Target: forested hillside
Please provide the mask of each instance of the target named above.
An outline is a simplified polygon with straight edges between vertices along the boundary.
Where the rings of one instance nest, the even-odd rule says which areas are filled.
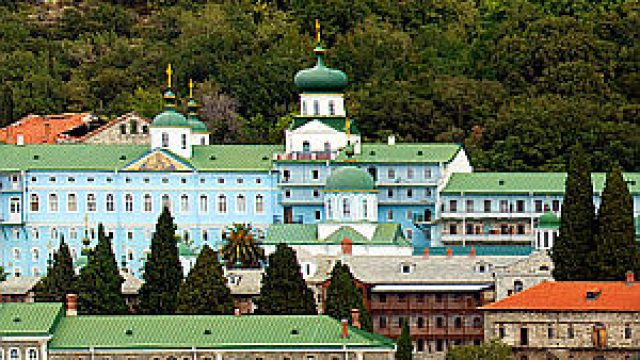
[[[395,132],[404,141],[465,143],[477,170],[563,170],[569,146],[580,140],[593,156],[595,170],[606,170],[612,160],[619,161],[626,171],[640,171],[640,7],[637,1],[541,0],[282,0],[271,1],[123,0],[102,1],[67,1],[66,6],[37,5],[22,1],[4,1],[0,11],[0,117],[4,125],[28,113],[55,113],[67,111],[91,111],[109,118],[134,110],[151,117],[161,109],[166,65],[172,63],[176,73],[174,90],[184,98],[190,76],[197,83],[196,94],[203,105],[201,115],[214,132],[214,142],[281,142],[282,130],[297,109],[297,92],[292,80],[295,72],[313,65],[314,19],[320,19],[324,46],[329,49],[327,65],[344,70],[350,78],[348,111],[370,142]]]

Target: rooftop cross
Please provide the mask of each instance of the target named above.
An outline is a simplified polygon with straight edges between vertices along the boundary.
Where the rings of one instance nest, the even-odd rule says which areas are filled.
[[[319,44],[321,40],[320,25],[319,20],[317,19],[315,19],[316,38],[317,43]]]
[[[172,69],[171,64],[168,64],[166,71],[167,77],[167,84],[169,88],[171,88],[172,80],[172,76],[173,72]]]

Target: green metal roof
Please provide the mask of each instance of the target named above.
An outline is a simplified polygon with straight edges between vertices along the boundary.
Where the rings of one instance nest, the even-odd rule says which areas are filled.
[[[269,227],[263,244],[268,245],[273,245],[281,243],[286,243],[290,245],[340,245],[345,237],[348,237],[354,245],[385,245],[412,246],[411,242],[405,239],[399,224],[376,224],[376,229],[371,239],[371,241],[348,225],[342,226],[326,238],[322,240],[318,239],[318,224],[274,224]]]
[[[166,315],[150,316],[138,315],[126,316],[82,316],[62,318],[49,345],[51,350],[68,349],[106,348],[115,349],[201,348],[219,349],[272,348],[333,348],[340,349],[344,345],[350,348],[358,348],[363,347],[392,349],[394,344],[391,340],[357,329],[349,328],[350,336],[344,340],[341,336],[341,322],[327,316],[318,315],[300,316],[289,315],[269,316],[252,315],[242,316]]]
[[[2,303],[0,306],[0,336],[27,336],[48,335],[61,316],[64,309],[62,303]]]
[[[389,145],[385,143],[364,143],[361,147],[361,153],[357,154],[350,158],[343,152],[338,155],[336,162],[375,163],[446,163],[452,160],[462,148],[459,144],[444,143],[440,144],[434,143],[400,143],[393,145]]]
[[[172,108],[168,108],[168,109],[161,113],[156,116],[153,121],[151,125],[153,127],[189,127],[186,117]]]
[[[541,215],[538,219],[537,227],[543,229],[558,229],[560,225],[560,219],[552,212],[546,212],[545,214]]]
[[[346,117],[342,116],[329,116],[323,117],[312,115],[308,116],[298,116],[294,117],[292,122],[289,127],[289,130],[294,130],[303,126],[312,121],[316,120],[333,129],[340,132],[346,132]],[[360,134],[360,131],[356,124],[353,120],[351,120],[349,125],[351,134]]]
[[[527,194],[531,193],[548,194],[564,194],[565,186],[566,173],[552,173],[546,172],[532,173],[509,173],[495,172],[493,173],[454,173],[447,184],[442,193],[450,193],[507,194]],[[624,177],[627,181],[629,185],[629,189],[632,194],[640,194],[640,173],[625,173]],[[603,191],[606,177],[605,173],[592,173],[592,180],[595,192],[599,192]]]
[[[340,192],[347,191],[371,191],[375,190],[375,183],[372,177],[367,171],[356,167],[346,166],[335,169],[328,177],[324,189],[327,191],[336,191]]]
[[[339,70],[328,68],[324,63],[324,54],[325,50],[318,45],[314,50],[317,56],[317,64],[312,68],[302,70],[297,73],[294,78],[295,85],[303,92],[341,92],[348,86],[348,79],[345,73]]]
[[[59,144],[57,145],[0,145],[0,171],[41,170],[110,170],[119,169],[146,155],[150,150],[149,145],[99,145],[77,144]],[[273,153],[283,150],[281,145],[206,145],[204,146],[193,146],[193,155],[191,159],[184,159],[174,154],[170,154],[199,171],[269,171],[272,167]]]

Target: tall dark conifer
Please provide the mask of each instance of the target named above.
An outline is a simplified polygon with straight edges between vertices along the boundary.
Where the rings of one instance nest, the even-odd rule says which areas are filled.
[[[257,313],[261,314],[278,315],[291,315],[316,314],[317,312],[313,294],[306,284],[302,275],[300,266],[297,261],[296,253],[292,248],[282,243],[277,245],[276,251],[269,256],[269,264],[264,273],[262,279],[262,284],[259,297],[257,300]]]
[[[88,253],[88,264],[80,270],[80,274],[77,285],[78,295],[78,312],[85,314],[123,314],[127,312],[128,307],[122,294],[121,288],[124,278],[120,275],[118,267],[112,247],[111,238],[106,235],[102,223],[98,224],[98,242],[95,248]]]
[[[199,255],[194,266],[181,286],[178,295],[178,300],[177,313],[186,314],[206,314],[213,315],[233,313],[234,305],[230,290],[227,286],[222,267],[218,259],[218,255],[207,245],[205,245]]]
[[[10,124],[14,121],[14,114],[13,116],[14,109],[13,94],[13,90],[9,84],[6,84],[0,88],[0,128]]]
[[[360,313],[360,320],[362,328],[368,331],[373,331],[373,328],[370,315],[364,305],[362,293],[356,285],[355,280],[350,271],[349,266],[338,261],[334,266],[331,275],[329,287],[327,289],[325,314],[339,320],[347,318],[352,326],[352,322],[351,313],[352,309],[358,309]]]
[[[595,208],[593,202],[593,191],[589,161],[581,145],[577,144],[572,149],[565,186],[565,191],[561,216],[559,235],[552,248],[551,255],[554,265],[553,275],[556,280],[564,281],[577,280],[589,280],[592,276],[592,267],[591,260],[595,251],[594,230]]]
[[[139,312],[143,314],[174,314],[177,306],[177,296],[183,277],[175,233],[176,228],[169,210],[165,207],[158,220],[151,244],[151,252],[144,266],[144,283],[140,289]]]
[[[53,261],[52,265],[48,267],[46,276],[39,281],[34,288],[35,300],[38,302],[64,302],[67,294],[75,292],[75,285],[76,275],[73,266],[73,261],[69,249],[62,236],[58,251],[53,254]]]
[[[601,203],[598,214],[598,230],[596,236],[596,252],[593,258],[594,265],[593,280],[623,280],[627,271],[637,271],[639,262],[638,249],[635,239],[635,233],[633,213],[633,201],[626,182],[623,177],[622,170],[619,166],[615,166],[607,176],[605,188],[602,194]]]
[[[407,319],[401,319],[402,329],[399,337],[397,341],[397,346],[395,356],[395,360],[411,360],[412,358],[413,348],[408,321]]]

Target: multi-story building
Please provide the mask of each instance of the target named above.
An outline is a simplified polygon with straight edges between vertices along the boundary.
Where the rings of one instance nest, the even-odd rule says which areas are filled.
[[[640,337],[636,336],[640,329],[640,285],[634,281],[633,273],[629,273],[626,281],[614,282],[544,282],[521,292],[481,308],[484,314],[485,337],[489,339],[498,338],[512,346],[518,360],[559,359],[628,359],[640,357]]]
[[[273,360],[289,359],[294,360],[392,360],[395,344],[390,340],[347,325],[347,321],[340,322],[327,316],[281,316],[201,315],[141,316],[131,315],[109,316],[89,316],[77,315],[74,304],[76,299],[70,299],[66,313],[61,303],[42,303],[0,304],[0,358],[7,359],[100,359],[122,360],[126,359],[163,360],[191,359],[196,360],[258,359]]]
[[[372,255],[413,253],[422,254],[425,248],[433,254],[443,254],[449,246],[454,253],[467,253],[474,243],[478,254],[496,253],[483,248],[500,248],[506,253],[528,255],[534,247],[549,248],[555,232],[539,225],[537,219],[547,206],[557,216],[561,208],[564,174],[474,173],[463,148],[457,144],[400,144],[392,137],[385,143],[365,143],[355,123],[346,114],[344,100],[347,77],[343,72],[328,68],[324,63],[324,49],[317,46],[317,65],[296,74],[295,82],[300,90],[300,111],[288,128],[284,145],[211,145],[206,127],[196,116],[196,103],[189,101],[187,117],[175,110],[176,98],[170,87],[165,94],[165,109],[148,127],[144,121],[135,121],[136,134],[119,134],[127,138],[148,139],[146,144],[101,144],[121,132],[131,132],[133,115],[128,115],[93,135],[96,144],[0,145],[0,260],[11,277],[43,275],[49,258],[63,236],[71,248],[72,255],[78,260],[81,247],[94,245],[96,225],[101,222],[113,237],[114,250],[122,269],[139,276],[148,252],[157,217],[164,206],[169,207],[177,225],[179,235],[197,248],[206,243],[215,248],[221,246],[224,230],[234,223],[252,223],[260,238],[266,237],[271,243],[308,241],[307,245],[326,245],[325,254],[336,253],[347,237],[355,252]],[[640,213],[640,174],[626,174],[634,199],[635,217]],[[602,187],[603,175],[595,175],[597,204]],[[355,184],[349,180],[356,177],[362,180]],[[340,170],[346,170],[348,176],[339,176]]]

